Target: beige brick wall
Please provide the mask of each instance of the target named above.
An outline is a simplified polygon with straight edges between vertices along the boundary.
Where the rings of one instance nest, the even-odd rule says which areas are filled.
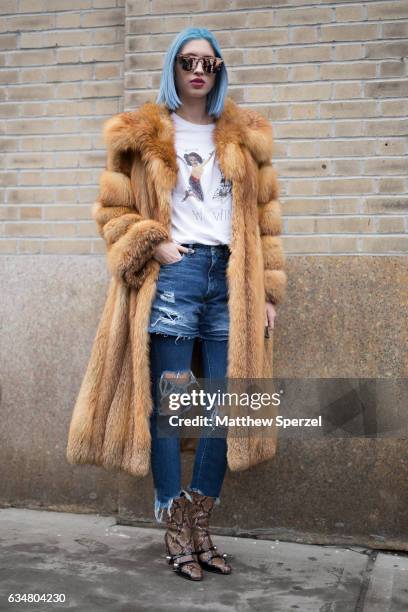
[[[17,2],[2,0],[0,7],[0,102],[2,121],[1,141],[2,161],[0,170],[1,210],[0,253],[34,253],[85,254],[103,251],[103,245],[96,233],[90,214],[90,207],[97,194],[99,175],[106,159],[100,134],[102,122],[108,117],[123,110],[125,15],[124,2],[115,0],[23,0]]]
[[[105,157],[99,131],[104,118],[118,111],[131,109],[157,96],[164,51],[177,32],[189,25],[209,27],[217,35],[229,68],[230,95],[240,104],[261,110],[273,123],[276,143],[275,161],[281,178],[281,199],[284,216],[284,243],[287,254],[406,254],[408,250],[407,185],[408,86],[407,69],[408,1],[402,0],[355,2],[351,1],[261,0],[200,1],[127,0],[126,7],[114,0],[72,0],[67,11],[58,0],[3,0],[1,7],[1,106],[5,120],[1,138],[5,153],[1,170],[2,208],[1,251],[9,253],[100,253],[104,249],[89,216]]]

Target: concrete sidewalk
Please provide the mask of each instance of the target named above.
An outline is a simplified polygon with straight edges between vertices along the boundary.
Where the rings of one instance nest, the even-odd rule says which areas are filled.
[[[189,611],[240,612],[255,611],[292,612],[402,612],[408,609],[408,555],[382,552],[356,547],[320,546],[232,537],[214,536],[219,549],[232,555],[233,574],[225,576],[205,572],[204,581],[196,583],[178,577],[164,561],[163,530],[116,525],[114,517],[109,517],[9,508],[0,510],[0,610],[29,611],[77,610],[81,612],[150,612]],[[8,603],[9,593],[65,593],[66,603]]]

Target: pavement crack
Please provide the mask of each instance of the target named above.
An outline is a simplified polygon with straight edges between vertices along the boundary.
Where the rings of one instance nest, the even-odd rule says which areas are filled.
[[[371,575],[374,568],[375,562],[380,551],[376,550],[369,549],[365,549],[362,551],[354,551],[367,555],[367,562],[362,579],[361,584],[359,595],[356,604],[354,612],[363,612],[366,598],[371,578]],[[353,550],[352,548],[348,548],[349,550]]]

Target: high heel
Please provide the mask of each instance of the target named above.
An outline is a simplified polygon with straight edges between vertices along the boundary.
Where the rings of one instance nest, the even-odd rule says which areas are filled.
[[[226,553],[219,553],[216,546],[213,544],[209,530],[209,521],[216,498],[202,495],[194,491],[192,491],[191,517],[192,535],[194,547],[194,552],[197,556],[198,561],[202,568],[206,570],[223,574],[231,574],[232,568],[226,561],[229,555]]]
[[[166,522],[166,532],[164,536],[167,554],[166,557],[168,563],[173,565],[174,571],[181,576],[191,580],[202,580],[203,576],[201,567],[194,555],[194,548],[192,539],[191,522],[189,510],[191,503],[184,494],[178,498],[174,498],[170,509],[170,513],[167,517]]]

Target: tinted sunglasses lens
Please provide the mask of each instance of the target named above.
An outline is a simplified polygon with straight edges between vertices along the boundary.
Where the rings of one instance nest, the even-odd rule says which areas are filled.
[[[188,71],[192,70],[193,64],[193,58],[186,56],[181,56],[179,59],[181,66],[183,70]]]
[[[222,61],[217,58],[205,58],[204,70],[209,73],[215,73],[219,71],[221,69]]]
[[[213,71],[213,60],[209,58],[204,58],[203,63],[203,67],[204,71],[208,73],[212,73]]]
[[[209,58],[203,57],[202,62],[203,70],[208,73],[213,73],[219,71],[223,62],[223,61],[217,58]],[[200,59],[189,56],[184,56],[182,55],[177,57],[181,65],[182,69],[186,71],[190,71],[195,69]]]

